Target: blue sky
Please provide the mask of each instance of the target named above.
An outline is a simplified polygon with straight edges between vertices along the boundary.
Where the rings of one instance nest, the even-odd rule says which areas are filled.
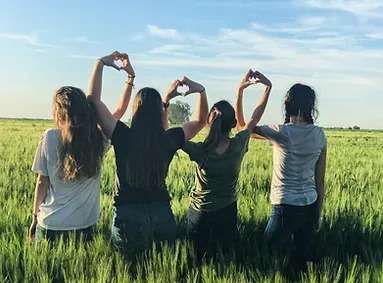
[[[0,117],[30,117],[50,118],[53,91],[62,85],[74,85],[86,90],[92,66],[96,58],[116,50],[129,53],[137,74],[136,87],[152,86],[161,91],[165,90],[169,82],[185,74],[205,84],[210,104],[222,98],[233,102],[238,81],[249,67],[255,67],[269,76],[273,83],[272,95],[262,123],[277,123],[282,121],[282,103],[285,92],[295,81],[312,85],[318,94],[320,116],[318,122],[324,126],[346,126],[359,125],[365,128],[383,128],[383,69],[383,0],[348,0],[236,1],[94,1],[34,1],[6,0],[1,3],[0,20]],[[125,77],[123,73],[106,68],[104,78],[104,89],[103,96],[108,106],[113,107],[121,93]],[[255,87],[247,92],[245,100],[246,112],[248,116],[261,92],[261,87]],[[193,105],[195,98],[189,97],[185,100]]]

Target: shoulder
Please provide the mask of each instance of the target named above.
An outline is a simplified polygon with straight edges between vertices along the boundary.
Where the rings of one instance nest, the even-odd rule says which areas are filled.
[[[188,141],[186,142],[185,143],[184,150],[190,149],[199,150],[203,150],[204,146],[203,142],[196,142]]]
[[[245,141],[245,143],[248,139],[249,140],[251,132],[250,134],[250,132],[248,129],[240,131],[234,136],[234,140]]]
[[[111,141],[112,144],[115,145],[117,144],[119,140],[125,139],[130,132],[130,130],[129,126],[119,120],[118,120],[116,124],[115,128],[112,134]]]
[[[184,132],[182,127],[173,127],[175,128],[171,128],[166,130],[166,134],[171,135],[169,136],[178,135],[183,135],[184,137]]]
[[[270,125],[265,125],[257,126],[256,129],[256,133],[258,133],[264,136],[268,137],[283,136],[289,129],[290,124],[272,124]]]
[[[276,132],[280,132],[280,133],[289,128],[289,124],[271,124],[269,125],[265,125],[257,126],[258,129],[262,132],[266,132],[271,131]]]
[[[43,134],[40,140],[48,145],[55,144],[59,141],[60,135],[60,130],[55,128],[49,128],[51,129],[47,129]]]
[[[187,141],[182,149],[184,152],[188,154],[191,160],[198,162],[202,159],[205,154],[204,144],[201,142],[197,142]]]
[[[314,125],[317,136],[317,137],[321,142],[323,147],[327,144],[327,140],[325,132],[323,127],[316,125]]]
[[[176,149],[182,148],[185,144],[185,135],[184,130],[180,127],[174,127],[176,128],[171,128],[166,130],[165,133],[167,137],[171,140]]]

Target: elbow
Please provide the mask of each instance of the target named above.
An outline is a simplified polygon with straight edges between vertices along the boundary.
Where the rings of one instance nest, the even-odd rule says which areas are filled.
[[[237,124],[238,128],[242,129],[243,128],[247,125],[246,124],[244,121],[241,121],[237,122]]]
[[[113,115],[115,119],[120,120],[122,117],[124,113],[125,112],[121,109],[117,109],[113,114]]]

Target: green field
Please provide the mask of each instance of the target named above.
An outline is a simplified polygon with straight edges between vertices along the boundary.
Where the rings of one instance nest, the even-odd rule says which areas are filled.
[[[30,223],[35,176],[30,170],[33,157],[39,138],[45,129],[53,125],[48,121],[0,120],[0,282],[140,282],[282,282],[286,280],[277,269],[283,259],[271,257],[265,248],[262,236],[270,210],[268,199],[272,168],[272,154],[270,145],[262,141],[252,141],[243,165],[238,188],[241,243],[242,251],[236,260],[210,262],[199,266],[194,263],[190,247],[184,240],[180,240],[174,249],[153,250],[149,255],[140,258],[134,263],[126,260],[110,246],[110,229],[112,218],[112,193],[114,178],[113,150],[110,151],[104,163],[102,179],[102,210],[96,238],[90,245],[59,242],[58,246],[50,247],[45,241],[33,246],[26,241],[27,229]],[[329,149],[326,181],[327,191],[322,229],[317,235],[315,253],[322,258],[318,263],[310,265],[307,273],[301,274],[300,279],[304,282],[383,282],[383,190],[383,132],[327,131]],[[168,184],[172,199],[172,207],[179,224],[181,237],[185,232],[186,211],[188,206],[188,193],[193,185],[193,166],[181,151],[173,160],[168,178]]]

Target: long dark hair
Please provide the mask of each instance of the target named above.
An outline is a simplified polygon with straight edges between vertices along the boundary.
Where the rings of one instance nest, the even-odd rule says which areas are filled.
[[[303,84],[297,83],[292,86],[289,90],[286,95],[284,104],[285,108],[285,123],[290,123],[290,116],[298,116],[303,118],[308,124],[313,124],[318,115],[318,111],[316,105],[317,104],[316,95],[315,91],[309,86]]]
[[[88,102],[84,93],[81,89],[70,86],[65,86],[56,91],[54,96],[53,107],[54,119],[58,128],[60,129],[61,139],[61,145],[59,151],[59,177],[66,181],[72,181],[84,177],[92,177],[99,173],[104,152],[105,146],[103,135],[101,131],[97,126],[95,112],[93,108]]]
[[[235,116],[235,111],[231,104],[225,100],[221,100],[213,105],[209,113],[208,118],[208,124],[210,127],[209,133],[204,142],[204,146],[206,151],[210,151],[215,150],[222,138],[228,136],[231,130],[231,129],[235,127],[237,122]]]
[[[145,87],[138,91],[133,102],[131,127],[132,131],[132,137],[129,143],[129,148],[130,155],[128,159],[128,170],[127,175],[129,185],[135,188],[142,188],[161,187],[166,176],[166,167],[164,164],[165,155],[161,147],[160,138],[164,131],[162,121],[163,105],[160,93],[153,88]]]

